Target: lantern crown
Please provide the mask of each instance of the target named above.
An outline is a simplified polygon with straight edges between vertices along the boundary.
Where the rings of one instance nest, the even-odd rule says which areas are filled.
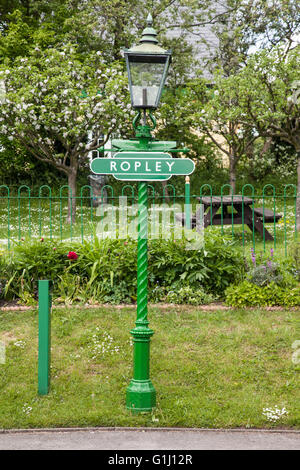
[[[152,26],[153,20],[150,13],[147,18],[147,26],[143,31],[139,44],[129,49],[124,49],[124,55],[126,60],[131,98],[132,108],[151,109],[156,109],[158,106],[163,87],[165,82],[171,58],[171,52],[164,49],[158,45],[157,34],[156,30]]]
[[[141,38],[138,45],[134,46],[128,50],[128,52],[139,53],[156,53],[160,54],[162,53],[166,53],[167,51],[158,45],[157,33],[153,26],[153,19],[151,14],[149,13],[147,17],[147,27],[143,30]]]

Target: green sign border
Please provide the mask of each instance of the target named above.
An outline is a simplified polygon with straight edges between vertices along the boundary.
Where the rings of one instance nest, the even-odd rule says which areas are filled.
[[[194,162],[190,159],[174,159],[169,153],[165,152],[148,152],[128,151],[122,152],[117,152],[112,158],[101,158],[95,159],[91,162],[90,166],[91,170],[94,174],[111,175],[117,180],[120,181],[165,181],[169,180],[173,176],[178,176],[189,175],[194,172],[195,168]],[[143,173],[131,173],[123,172],[125,173],[101,172],[96,172],[92,169],[93,163],[97,160],[115,160],[125,160],[136,159],[140,160],[145,159],[154,161],[161,160],[168,160],[170,159],[174,161],[178,160],[183,161],[188,161],[192,163],[193,167],[190,172],[177,174],[175,173],[157,173],[151,172],[151,174]],[[151,156],[156,154],[156,156]]]

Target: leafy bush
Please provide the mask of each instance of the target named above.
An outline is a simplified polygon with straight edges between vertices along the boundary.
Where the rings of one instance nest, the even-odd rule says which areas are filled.
[[[271,247],[270,256],[266,257],[262,252],[260,255],[259,264],[257,265],[258,258],[255,254],[253,249],[251,249],[251,256],[252,266],[248,271],[246,278],[242,283],[238,284],[234,283],[226,289],[225,295],[227,304],[233,306],[272,306],[276,305],[283,306],[295,306],[300,305],[300,288],[295,275],[294,262],[291,258],[274,262],[274,251]]]
[[[15,245],[13,255],[10,259],[6,259],[6,263],[0,265],[0,277],[5,278],[6,282],[4,293],[5,299],[20,298],[22,302],[32,303],[33,299],[37,297],[37,283],[38,279],[50,279],[55,281],[60,273],[66,268],[67,248],[64,244],[57,243],[50,241],[45,241],[42,239],[38,242],[27,243],[22,241]]]
[[[206,293],[203,288],[194,288],[188,285],[180,287],[178,283],[176,283],[169,288],[164,286],[157,286],[150,290],[149,301],[155,303],[164,302],[178,304],[200,305],[207,304],[212,302],[217,299],[211,294]]]
[[[266,286],[272,283],[282,287],[293,287],[296,283],[294,276],[286,270],[278,263],[269,260],[266,264],[261,264],[255,267],[249,272],[247,276],[247,280],[251,283],[256,285],[262,287]]]
[[[181,287],[178,291],[169,291],[166,297],[166,301],[171,303],[180,304],[201,305],[210,303],[215,299],[211,294],[207,294],[203,289],[194,290],[191,286]]]
[[[2,279],[0,279],[0,298],[1,300],[4,296],[6,281]]]
[[[292,273],[298,280],[300,283],[300,241],[296,241],[290,245],[289,250],[289,254],[293,261],[291,264],[292,264],[291,269]]]
[[[43,240],[31,243],[21,242],[16,246],[12,258],[0,266],[0,279],[6,279],[5,294],[6,298],[19,298],[23,301],[30,302],[37,296],[37,279],[51,279],[54,283],[53,296],[63,302],[86,301],[97,301],[115,303],[136,301],[137,245],[136,240],[99,240],[95,238],[94,242],[74,243],[61,243]],[[242,257],[235,251],[232,241],[212,232],[208,237],[204,247],[199,250],[187,250],[184,240],[173,241],[169,240],[149,240],[149,285],[150,299],[165,299],[169,291],[184,289],[181,294],[188,301],[189,295],[200,302],[205,292],[218,296],[223,295],[226,288],[232,281],[240,279],[242,272]]]
[[[207,230],[208,235],[205,239],[205,245],[199,250],[187,250],[186,245],[184,240],[173,242],[169,240],[154,240],[150,243],[149,254],[149,264],[151,273],[155,281],[162,285],[173,286],[175,282],[182,286],[189,285],[196,289],[202,287],[206,291],[216,296],[223,295],[226,288],[233,282],[242,279],[244,271],[243,259],[239,252],[234,249],[234,244],[231,239],[220,235],[212,230]]]
[[[300,288],[299,286],[291,288],[284,288],[273,282],[262,287],[251,282],[247,281],[244,281],[238,285],[232,285],[227,288],[225,293],[226,299],[226,303],[231,306],[237,307],[248,306],[276,306],[274,305],[290,307],[300,305]]]

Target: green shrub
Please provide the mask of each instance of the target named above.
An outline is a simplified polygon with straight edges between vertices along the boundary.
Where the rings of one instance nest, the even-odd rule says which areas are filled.
[[[248,272],[244,281],[239,284],[234,283],[226,289],[225,296],[226,304],[237,307],[242,306],[285,306],[290,307],[300,305],[300,289],[295,272],[295,262],[292,258],[288,258],[275,262],[273,259],[275,250],[271,249],[270,256],[266,258],[261,252],[258,266],[257,263],[257,257],[251,248],[252,255],[251,259],[252,265]]]
[[[42,239],[33,243],[21,242],[16,245],[12,257],[0,266],[0,278],[5,280],[4,294],[6,298],[18,298],[29,303],[37,296],[37,280],[42,279],[51,279],[54,283],[53,297],[65,302],[83,301],[81,302],[94,301],[114,303],[136,302],[137,246],[136,240],[96,239],[92,242],[76,243],[61,243]],[[169,240],[149,240],[149,298],[153,301],[165,299],[169,290],[191,288],[188,295],[182,294],[188,299],[189,295],[196,296],[202,302],[200,298],[205,293],[211,293],[214,297],[223,295],[226,288],[232,281],[241,279],[243,268],[242,256],[234,249],[232,241],[211,231],[205,242],[205,246],[199,250],[188,250],[184,240],[173,241]],[[69,251],[76,253],[75,259],[68,259]]]
[[[300,241],[295,241],[294,243],[290,244],[289,250],[289,254],[293,261],[292,266],[292,272],[293,274],[298,280],[300,283]]]
[[[234,244],[231,239],[220,235],[212,230],[208,231],[204,246],[199,250],[187,250],[185,240],[179,240],[175,242],[168,240],[154,240],[150,243],[149,252],[149,265],[151,274],[155,282],[157,282],[161,285],[173,286],[175,282],[182,286],[188,285],[193,287],[194,289],[201,288],[215,296],[223,296],[226,288],[233,282],[242,279],[244,272],[244,266],[243,259],[240,253],[234,248]]]
[[[234,307],[251,306],[276,306],[274,305],[291,307],[300,305],[300,286],[295,286],[292,288],[284,288],[273,282],[264,286],[260,286],[246,280],[238,285],[232,285],[227,288],[225,294],[225,299],[227,304]]]
[[[67,257],[68,252],[66,244],[58,243],[51,241],[46,241],[42,238],[40,241],[31,243],[20,241],[14,248],[13,254],[11,258],[6,260],[5,266],[0,266],[1,272],[0,277],[6,278],[6,283],[4,295],[7,300],[16,297],[27,303],[31,303],[32,299],[37,296],[37,283],[38,279],[50,279],[55,281],[60,273],[67,268],[70,262]]]
[[[171,303],[180,304],[201,305],[210,303],[215,299],[211,294],[207,294],[203,289],[199,289],[195,290],[190,286],[186,286],[174,291],[169,291],[166,297],[166,301]]]
[[[262,287],[266,286],[272,283],[282,287],[292,287],[296,285],[295,277],[291,274],[280,264],[272,261],[269,261],[264,264],[259,265],[254,267],[250,271],[247,276],[247,280],[251,283],[256,285]]]

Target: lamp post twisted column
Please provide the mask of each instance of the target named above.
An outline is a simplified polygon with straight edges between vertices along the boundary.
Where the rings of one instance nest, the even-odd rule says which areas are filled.
[[[145,411],[149,411],[156,406],[156,393],[149,377],[150,345],[150,339],[154,332],[148,326],[149,322],[147,318],[148,286],[148,202],[148,194],[147,183],[139,182],[138,203],[139,207],[138,214],[138,243],[137,266],[137,312],[136,327],[131,332],[134,344],[134,364],[133,377],[127,389],[126,400],[126,405],[128,409],[138,412]]]
[[[137,265],[137,326],[143,326],[148,324],[147,317],[148,280],[148,256],[147,252],[148,238],[148,203],[147,184],[143,182],[139,183],[138,196],[138,242]]]

